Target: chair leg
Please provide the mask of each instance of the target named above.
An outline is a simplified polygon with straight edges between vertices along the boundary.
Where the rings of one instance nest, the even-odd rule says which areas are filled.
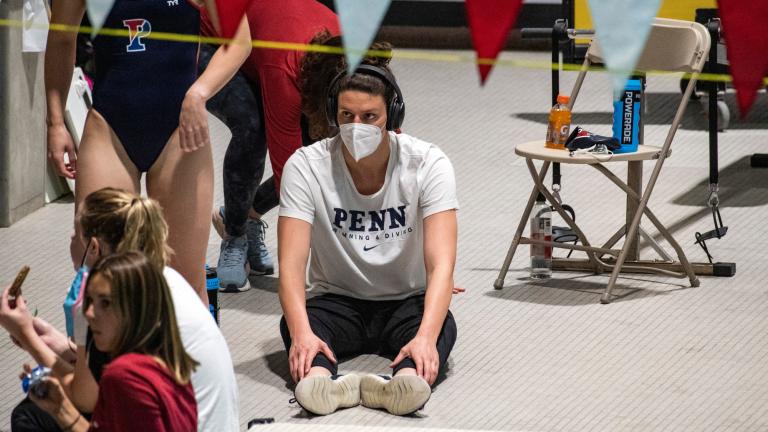
[[[632,245],[626,240],[614,265],[610,278],[603,295],[600,300],[602,304],[607,304],[611,302],[612,298],[612,292],[623,265],[629,253],[629,249]],[[627,237],[635,235],[639,224],[639,217],[636,217],[642,213],[643,202],[641,203],[637,211],[636,216],[627,230]]]
[[[503,288],[505,278],[512,260],[521,238],[536,199],[538,192],[536,185],[534,185],[527,204],[516,231],[501,268],[498,276],[493,285],[495,289],[499,290]],[[544,178],[549,168],[550,162],[544,162],[538,176],[541,182]]]
[[[640,238],[641,236],[651,247],[651,248],[655,250],[657,254],[662,257],[663,260],[670,262],[675,261],[662,247],[653,237],[644,230],[641,225],[639,229]]]
[[[691,287],[696,287],[700,286],[700,282],[694,271],[692,266],[688,260],[682,248],[667,229],[660,223],[655,226],[666,239],[674,249],[689,279]]]
[[[638,206],[637,214],[645,214],[662,235],[669,243],[675,251],[688,277],[692,287],[698,287],[700,282],[694,272],[693,268],[687,258],[682,248],[679,244],[645,203],[642,207]],[[639,203],[643,200],[635,191],[631,189],[625,184],[608,169],[597,163],[594,167],[601,172],[628,195],[632,199]],[[638,231],[640,230],[638,221]]]
[[[692,75],[682,98],[683,102],[678,105],[675,115],[662,147],[659,153],[659,157],[655,164],[650,177],[638,205],[636,212],[630,225],[627,229],[627,238],[631,239],[636,236],[642,215],[645,211],[646,207],[666,158],[676,131],[681,121],[686,108],[686,101],[688,101],[693,91],[699,73],[695,71]],[[628,248],[625,242],[625,246],[620,253],[605,292],[601,299],[601,303],[609,303],[611,299],[611,293],[622,266],[627,256]],[[677,245],[676,250],[685,268],[693,287],[698,284],[698,280],[693,272],[691,267],[678,245],[674,242],[673,247]]]
[[[626,224],[625,224],[618,230],[616,232],[613,236],[610,237],[602,247],[602,248],[607,249],[612,249],[615,244],[625,235],[626,231]],[[602,259],[602,256],[599,257]]]

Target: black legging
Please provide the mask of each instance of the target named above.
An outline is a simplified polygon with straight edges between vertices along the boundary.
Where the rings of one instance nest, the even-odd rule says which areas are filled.
[[[264,215],[280,203],[273,176],[261,184],[267,152],[267,144],[262,101],[259,83],[248,79],[239,71],[218,93],[207,102],[207,109],[230,129],[232,136],[225,154],[223,169],[223,182],[226,228],[227,234],[234,237],[244,235],[250,205],[255,212]],[[206,68],[217,47],[202,44],[198,66],[200,74]],[[302,136],[304,146],[312,143],[308,135],[306,120],[302,116]]]

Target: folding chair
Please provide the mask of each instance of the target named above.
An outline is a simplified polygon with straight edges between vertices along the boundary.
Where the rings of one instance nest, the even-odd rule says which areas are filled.
[[[706,60],[710,47],[710,39],[705,26],[695,22],[655,18],[646,46],[637,66],[638,72],[661,71],[691,73],[690,79],[662,146],[640,145],[636,153],[613,154],[610,158],[589,154],[569,155],[568,151],[546,148],[542,140],[516,145],[515,154],[525,158],[534,186],[494,287],[501,290],[516,248],[521,244],[538,244],[586,252],[588,260],[553,259],[553,269],[591,270],[598,274],[611,270],[611,275],[601,299],[602,304],[612,301],[612,292],[620,272],[657,273],[682,278],[688,277],[691,287],[699,287],[699,281],[683,250],[666,228],[647,206],[665,159],[669,156],[672,141],[683,117],[687,103]],[[601,247],[592,246],[586,236],[543,183],[550,164],[554,163],[590,165],[603,174],[627,195],[627,207],[626,224]],[[522,235],[536,198],[540,192],[579,238],[581,246],[527,238]],[[676,252],[678,261],[674,261],[650,237],[646,237],[665,260],[640,261],[637,237],[641,219],[644,214],[649,219]],[[593,63],[604,63],[598,43],[593,39],[571,94],[569,108],[573,107],[587,72]],[[628,180],[626,184],[605,166],[617,162],[628,162]],[[642,191],[642,163],[648,160],[656,160],[648,183]],[[623,236],[626,240],[620,250],[612,248]],[[542,160],[543,164],[537,173],[533,160]],[[603,258],[607,254],[612,258]]]

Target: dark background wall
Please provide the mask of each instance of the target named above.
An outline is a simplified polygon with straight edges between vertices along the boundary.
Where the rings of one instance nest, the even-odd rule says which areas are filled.
[[[472,46],[466,18],[464,1],[419,1],[393,0],[385,17],[377,38],[391,42],[397,47],[408,48],[470,49]],[[562,15],[562,6],[557,4],[524,3],[515,25],[515,29],[511,31],[506,45],[507,49],[537,49],[549,50],[549,40],[521,40],[519,29],[526,27],[551,27],[556,19]],[[330,8],[334,10],[334,0],[317,0]]]

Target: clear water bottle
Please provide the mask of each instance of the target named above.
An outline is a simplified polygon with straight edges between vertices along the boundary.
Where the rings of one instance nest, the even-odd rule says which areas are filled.
[[[530,238],[534,240],[552,241],[552,218],[551,209],[544,199],[543,195],[539,194],[531,214],[530,225]],[[547,245],[530,244],[531,268],[531,273],[530,277],[533,279],[546,279],[551,277],[552,259],[552,247]]]

